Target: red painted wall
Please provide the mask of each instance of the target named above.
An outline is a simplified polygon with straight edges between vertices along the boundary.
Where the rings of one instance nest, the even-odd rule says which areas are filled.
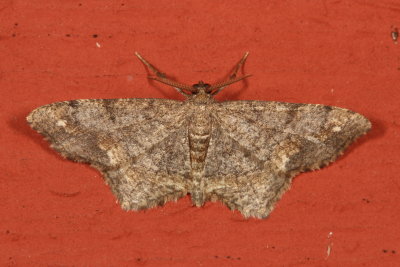
[[[1,0],[0,5],[0,158],[0,265],[8,266],[83,266],[171,265],[238,266],[262,265],[365,266],[393,266],[400,261],[400,206],[399,156],[400,152],[400,45],[391,38],[391,31],[400,25],[400,5],[394,1],[280,1],[122,1],[46,1]],[[237,212],[232,212],[220,203],[208,203],[202,208],[192,207],[188,196],[174,203],[143,212],[124,212],[120,207],[97,171],[88,166],[67,161],[50,149],[47,142],[27,125],[24,117],[36,107],[53,102],[80,98],[111,98],[150,97],[182,99],[173,89],[147,81],[145,68],[134,56],[134,51],[139,51],[154,64],[181,82],[194,83],[201,79],[212,83],[226,76],[245,51],[251,51],[244,72],[253,75],[246,83],[236,83],[217,96],[219,100],[251,99],[324,104],[348,108],[363,114],[372,121],[373,129],[349,148],[340,159],[325,169],[298,176],[269,218],[264,220],[246,220]]]

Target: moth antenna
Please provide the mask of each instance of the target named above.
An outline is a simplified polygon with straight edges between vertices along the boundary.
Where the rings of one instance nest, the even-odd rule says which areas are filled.
[[[229,78],[231,79],[236,78],[237,73],[242,66],[245,62],[249,54],[249,52],[247,51],[239,62],[236,66],[233,72],[230,76]]]
[[[160,71],[145,59],[137,52],[135,52],[135,54],[143,64],[149,68],[155,75],[156,76],[149,76],[148,78],[165,84],[174,87],[177,91],[186,96],[191,95],[188,93],[183,91],[193,92],[193,90],[192,86],[187,85],[178,83],[179,82],[172,81],[171,79],[167,78],[166,74]]]
[[[147,66],[157,77],[166,78],[166,74],[160,71],[155,67],[151,64],[145,59],[137,52],[135,52],[135,54],[141,62]]]
[[[154,76],[150,76],[147,78],[157,81],[175,88],[177,90],[184,95],[189,95],[191,94],[187,93],[183,91],[185,90],[189,92],[193,92],[193,88],[191,86],[179,83],[171,80],[167,78],[165,78]]]
[[[211,91],[216,90],[210,94],[214,95],[218,94],[221,91],[227,86],[233,83],[237,82],[250,76],[252,75],[247,75],[237,78],[237,73],[243,65],[245,62],[249,54],[249,52],[245,52],[244,56],[241,59],[236,65],[231,75],[230,75],[228,80],[217,84],[212,85],[209,89]]]
[[[211,91],[215,90],[214,92],[210,93],[213,95],[215,95],[217,94],[221,91],[226,87],[231,84],[235,83],[239,81],[249,77],[253,75],[248,74],[250,75],[247,75],[231,79],[227,81],[220,83],[212,85],[209,89]]]

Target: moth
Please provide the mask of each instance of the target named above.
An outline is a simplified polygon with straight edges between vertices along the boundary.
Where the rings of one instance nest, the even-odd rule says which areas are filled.
[[[37,108],[28,115],[27,120],[31,127],[43,135],[55,150],[68,159],[89,164],[100,171],[124,210],[141,210],[154,207],[190,194],[193,205],[200,207],[207,201],[221,201],[233,210],[238,210],[246,217],[266,218],[281,196],[289,187],[294,176],[305,171],[315,170],[327,165],[338,157],[350,143],[370,129],[371,124],[364,116],[344,108],[314,104],[302,104],[267,101],[215,101],[214,96],[227,86],[244,79],[250,75],[237,76],[249,53],[244,54],[227,81],[210,85],[201,81],[191,86],[179,83],[170,79],[137,53],[136,55],[152,73],[149,78],[172,87],[186,97],[185,101],[162,99],[86,99],[58,102]]]

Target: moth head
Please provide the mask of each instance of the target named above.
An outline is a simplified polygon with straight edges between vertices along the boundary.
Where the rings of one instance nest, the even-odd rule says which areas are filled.
[[[191,89],[192,94],[196,94],[201,93],[211,94],[212,90],[211,89],[211,85],[207,83],[202,82],[204,81],[200,81],[197,83],[192,85],[192,91]]]

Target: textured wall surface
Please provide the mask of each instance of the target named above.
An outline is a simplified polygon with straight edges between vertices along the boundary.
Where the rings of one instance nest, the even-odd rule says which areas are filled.
[[[98,265],[175,265],[236,266],[263,265],[366,266],[370,265],[391,266],[400,261],[400,205],[400,182],[399,177],[400,161],[400,45],[392,39],[391,32],[400,26],[400,4],[396,1],[335,1],[331,0],[311,1],[160,1],[53,1],[1,0],[0,5],[0,128],[0,266],[42,265],[61,266]],[[191,84],[201,80],[213,83],[225,77],[245,52],[251,51],[243,71],[254,75],[246,81],[233,85],[217,95],[219,100],[239,100],[250,99],[322,104],[344,107],[365,115],[372,123],[372,130],[350,147],[340,159],[324,169],[298,176],[270,216],[266,220],[245,219],[237,212],[232,212],[221,203],[208,203],[202,208],[191,207],[190,195],[166,206],[142,212],[124,212],[96,170],[64,159],[50,148],[47,142],[29,127],[24,117],[38,106],[58,101],[89,98],[134,98],[145,97],[183,99],[174,89],[147,80],[145,67],[134,57],[134,51],[138,51],[163,71],[182,82]]]

